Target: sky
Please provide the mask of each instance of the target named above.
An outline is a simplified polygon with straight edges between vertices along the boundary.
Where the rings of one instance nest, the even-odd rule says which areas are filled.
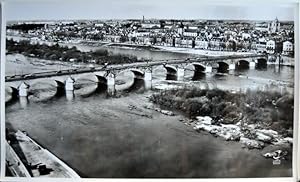
[[[280,21],[293,20],[294,18],[294,11],[293,4],[264,3],[264,4],[255,3],[247,4],[238,4],[232,5],[232,3],[224,2],[216,4],[205,2],[204,4],[202,0],[84,0],[50,0],[26,0],[13,0],[11,1],[6,1],[5,7],[6,17],[7,21],[14,20],[57,20],[80,19],[142,19],[143,15],[147,19],[153,18],[160,19],[220,19],[243,20],[274,20],[277,16]]]

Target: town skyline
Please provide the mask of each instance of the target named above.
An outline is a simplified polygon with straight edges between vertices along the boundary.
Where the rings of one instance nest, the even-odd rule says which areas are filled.
[[[213,22],[215,21],[234,22],[245,22],[249,23],[253,22],[258,23],[270,22],[275,20],[276,19],[281,22],[294,22],[294,20],[281,20],[276,17],[272,18],[274,19],[263,20],[247,19],[249,20],[237,19],[200,19],[202,18],[196,19],[180,19],[160,18],[146,18],[145,16],[145,21],[160,21],[158,20],[171,21],[173,20],[178,21],[200,21],[198,22],[205,21],[209,21]],[[7,23],[26,22],[56,22],[79,21],[142,21],[143,19],[143,17],[139,17],[141,18],[136,18],[112,19],[58,19],[54,20],[50,19],[22,20],[11,20],[7,21]]]

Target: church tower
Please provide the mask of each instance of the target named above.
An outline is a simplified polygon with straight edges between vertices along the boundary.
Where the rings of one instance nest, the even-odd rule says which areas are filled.
[[[269,25],[269,32],[272,33],[276,33],[280,31],[280,23],[277,17],[276,18],[276,19],[272,21]]]

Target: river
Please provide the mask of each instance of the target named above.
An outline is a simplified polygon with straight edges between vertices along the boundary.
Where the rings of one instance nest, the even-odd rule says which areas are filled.
[[[109,97],[104,93],[93,94],[83,98],[75,92],[75,96],[72,100],[65,97],[55,97],[49,100],[37,101],[31,98],[26,103],[17,101],[6,105],[6,124],[7,128],[24,130],[41,145],[48,149],[78,172],[83,177],[201,177],[205,178],[218,177],[286,177],[292,175],[292,160],[285,160],[279,165],[273,165],[272,161],[261,156],[262,151],[242,148],[240,143],[224,141],[209,134],[196,132],[189,126],[184,125],[179,119],[185,117],[180,115],[172,116],[167,116],[155,111],[144,109],[144,105],[150,104],[147,97],[156,91],[139,89],[135,89],[118,97]],[[209,81],[219,88],[232,89],[260,88],[272,80],[293,83],[293,67],[283,67],[279,68],[274,65],[269,65],[265,70],[237,70],[232,74],[224,76],[202,76],[193,78],[187,70],[184,81],[175,83],[186,83],[201,84]],[[184,58],[187,54],[161,52],[146,50],[136,51],[121,49],[129,54],[150,55],[155,54],[156,59],[169,59],[180,56]],[[153,73],[155,85],[168,85],[169,83],[158,81],[165,78],[163,69]],[[57,69],[57,66],[33,65],[28,62],[24,64],[27,71],[43,68]],[[132,74],[125,73],[118,79],[132,84]],[[18,64],[11,60],[6,66],[7,74],[13,70],[13,65]],[[48,90],[43,87],[43,92]],[[133,110],[130,106],[135,106]],[[291,93],[293,90],[290,85]]]

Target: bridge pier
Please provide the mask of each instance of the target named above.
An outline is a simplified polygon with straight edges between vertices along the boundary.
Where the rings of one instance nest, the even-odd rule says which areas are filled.
[[[22,82],[19,87],[18,89],[19,89],[18,93],[20,97],[27,97],[28,95],[29,85],[27,84],[28,83]]]
[[[75,82],[73,78],[70,76],[70,78],[69,76],[65,82],[65,90],[68,91],[74,91],[74,82]]]
[[[107,85],[110,86],[115,86],[115,75],[111,73],[107,76]]]
[[[66,98],[68,101],[72,101],[74,98],[74,92],[71,90],[67,91],[66,92]]]
[[[234,63],[230,63],[232,64],[229,64],[229,70],[235,70],[236,65]]]
[[[144,76],[144,80],[147,81],[152,81],[152,72],[150,71],[145,71]]]
[[[178,67],[177,70],[177,80],[179,81],[183,80],[184,76],[184,70],[185,72],[184,68],[182,68]]]
[[[108,74],[106,80],[107,78],[107,91],[109,95],[114,95],[115,93],[115,74],[111,73]]]
[[[107,90],[108,95],[112,95],[110,96],[115,95],[116,90],[115,87],[115,86],[109,86],[108,85]]]
[[[145,87],[146,90],[151,89],[152,89],[152,72],[150,70],[146,70],[148,71],[145,71],[144,75]]]
[[[249,68],[251,69],[255,69],[255,65],[256,65],[255,61],[253,61],[249,63]]]
[[[212,71],[212,66],[206,66],[205,69],[205,73],[211,73]]]
[[[20,96],[22,97],[19,97],[20,106],[23,108],[26,108],[29,102],[28,99],[28,97]]]

